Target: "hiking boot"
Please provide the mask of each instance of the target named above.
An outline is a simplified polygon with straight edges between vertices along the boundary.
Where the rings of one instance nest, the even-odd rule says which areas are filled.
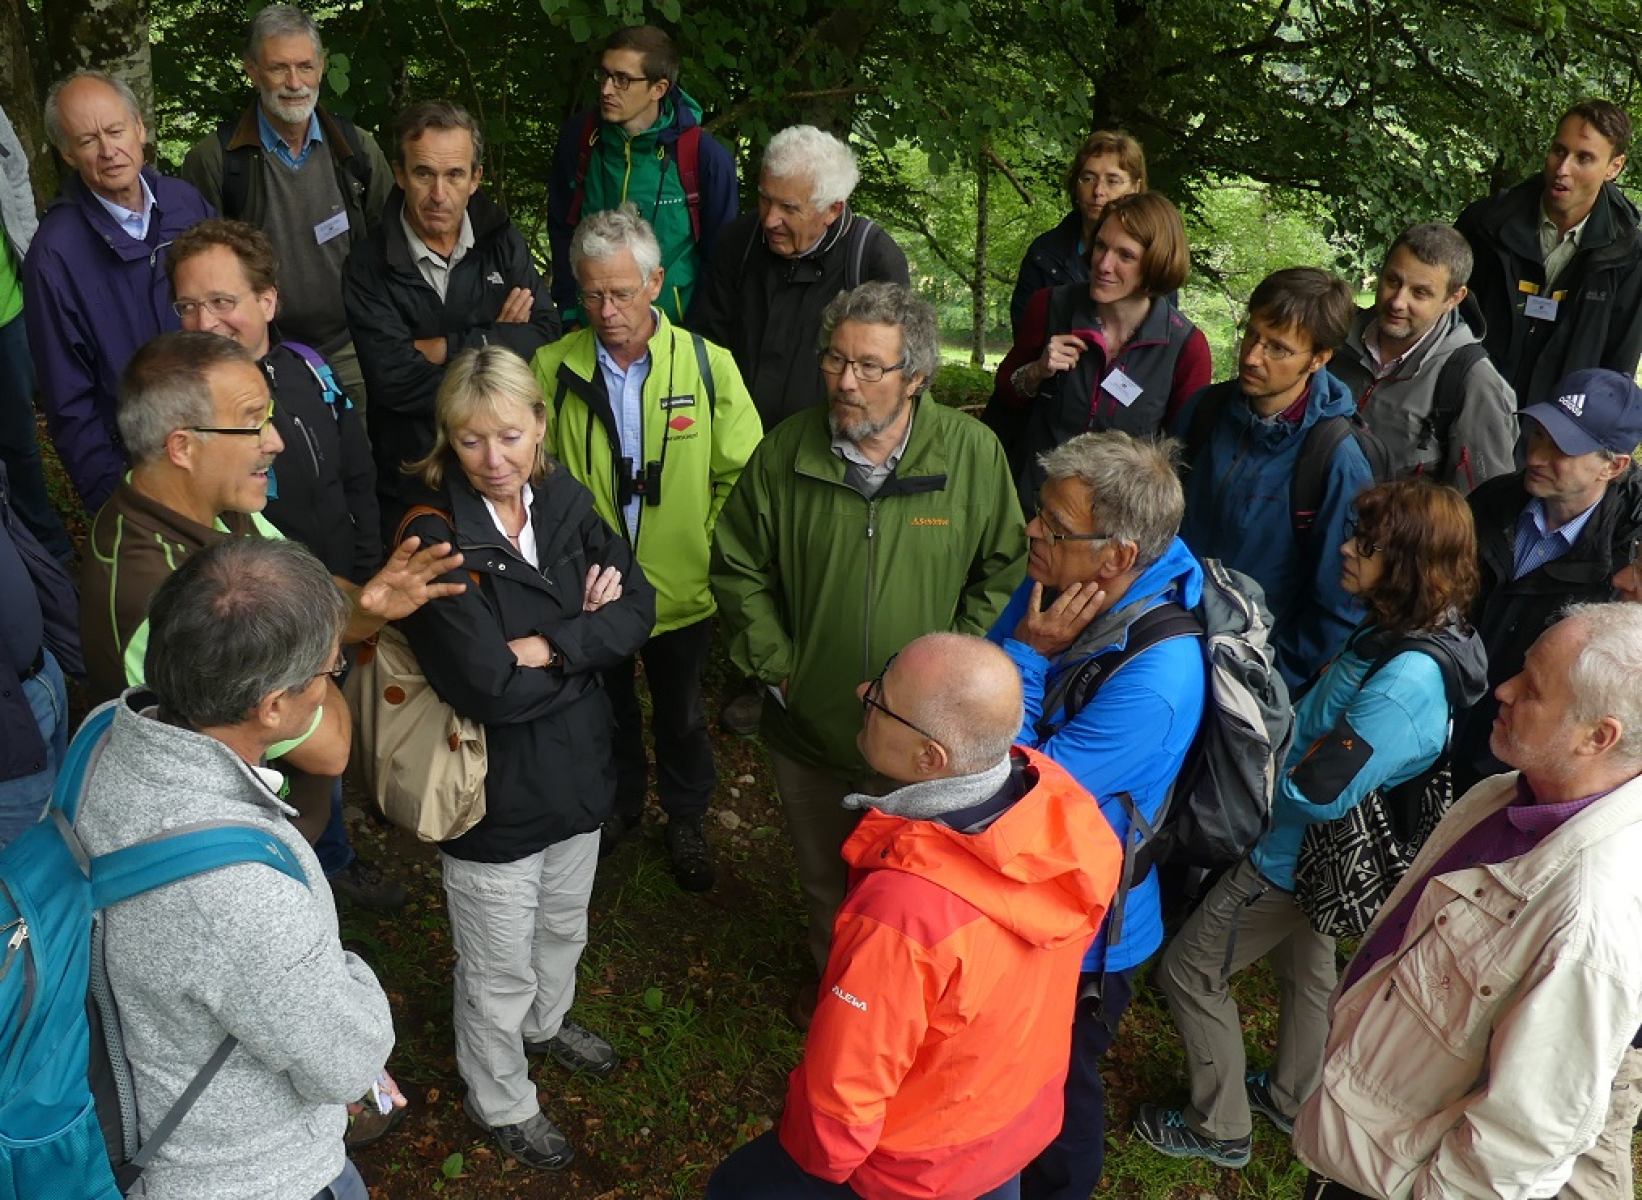
[[[628,835],[642,824],[643,806],[636,812],[628,813],[616,810],[601,824],[600,833],[599,859],[605,859],[611,855]]]
[[[367,1096],[358,1112],[350,1111],[344,1140],[345,1148],[351,1152],[380,1142],[400,1124],[408,1110],[401,1107],[392,1107],[386,1115],[379,1111],[373,1097]]]
[[[480,1119],[471,1108],[468,1098],[463,1099],[463,1109],[470,1121],[490,1134],[500,1149],[508,1156],[528,1167],[548,1171],[560,1170],[572,1162],[575,1154],[565,1136],[541,1111],[522,1123],[492,1126]]]
[[[1248,1164],[1251,1157],[1252,1135],[1236,1139],[1213,1139],[1191,1130],[1184,1121],[1182,1111],[1148,1103],[1139,1105],[1132,1124],[1136,1135],[1162,1154],[1178,1158],[1203,1158],[1221,1167],[1238,1169]]]
[[[524,1048],[528,1055],[546,1055],[567,1071],[602,1078],[614,1072],[619,1064],[619,1057],[608,1042],[573,1022],[565,1019],[557,1036],[538,1042],[525,1041]]]
[[[348,867],[328,877],[333,894],[359,907],[380,912],[396,912],[407,903],[408,890],[400,883],[387,877],[376,865],[356,856]]]
[[[1267,1071],[1250,1072],[1246,1077],[1246,1089],[1249,1106],[1252,1110],[1261,1114],[1286,1135],[1292,1134],[1294,1121],[1292,1117],[1284,1114],[1278,1107],[1270,1092]]]
[[[720,724],[727,732],[747,736],[756,735],[759,731],[764,696],[759,690],[737,696],[726,703],[721,711]]]
[[[713,887],[715,880],[713,857],[705,836],[700,818],[684,818],[672,816],[665,828],[664,836],[674,877],[679,887],[689,892],[703,892]]]

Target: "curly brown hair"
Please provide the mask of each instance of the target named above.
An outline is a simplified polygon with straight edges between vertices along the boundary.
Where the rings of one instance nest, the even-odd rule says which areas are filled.
[[[1356,536],[1360,542],[1375,546],[1384,563],[1381,576],[1370,592],[1363,597],[1375,624],[1397,635],[1440,629],[1468,610],[1479,588],[1478,550],[1472,511],[1463,496],[1455,489],[1419,477],[1377,484],[1363,491],[1356,500]]]

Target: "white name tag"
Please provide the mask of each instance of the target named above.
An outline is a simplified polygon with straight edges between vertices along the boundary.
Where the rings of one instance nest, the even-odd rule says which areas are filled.
[[[1527,296],[1525,311],[1525,315],[1531,319],[1550,321],[1554,322],[1557,318],[1558,301],[1549,297],[1536,295]]]
[[[1114,368],[1105,378],[1102,383],[1102,389],[1108,393],[1121,405],[1128,408],[1142,393],[1143,389],[1120,368]]]
[[[348,231],[349,223],[346,211],[340,211],[314,226],[314,233],[317,243],[321,245]]]

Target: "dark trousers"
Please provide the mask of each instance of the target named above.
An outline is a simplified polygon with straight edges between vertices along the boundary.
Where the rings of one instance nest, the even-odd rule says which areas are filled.
[[[1070,1061],[1064,1091],[1063,1125],[1056,1137],[1021,1174],[1022,1200],[1089,1200],[1103,1174],[1105,1093],[1099,1067],[1115,1039],[1118,1025],[1133,996],[1132,969],[1113,973],[1083,973],[1079,980],[1080,994],[1073,1021]]]
[[[706,1200],[859,1200],[858,1193],[846,1183],[831,1183],[805,1172],[781,1146],[775,1131],[769,1131],[736,1150],[716,1170],[707,1185]],[[1021,1194],[1018,1176],[980,1196],[976,1200],[1018,1200]]]
[[[707,812],[717,781],[701,688],[701,676],[712,646],[712,621],[705,619],[694,624],[652,636],[640,650],[652,703],[651,728],[654,742],[660,804],[669,817],[699,819]],[[641,814],[650,776],[643,736],[643,717],[635,683],[635,660],[629,659],[603,673],[614,714],[613,754],[615,769],[616,813],[631,818]]]
[[[1376,1198],[1353,1190],[1313,1172],[1309,1176],[1301,1200],[1376,1200]]]
[[[0,327],[0,462],[4,462],[9,477],[12,507],[49,553],[65,564],[73,557],[73,547],[62,521],[51,506],[45,482],[34,404],[36,377],[25,334],[22,314]]]

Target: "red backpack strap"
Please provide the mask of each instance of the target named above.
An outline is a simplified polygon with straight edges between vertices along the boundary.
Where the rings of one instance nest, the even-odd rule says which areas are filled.
[[[590,111],[585,117],[578,135],[579,145],[572,197],[566,220],[568,225],[573,226],[578,223],[583,201],[586,176],[590,168],[593,148],[597,140],[597,111]]]
[[[701,240],[701,198],[699,162],[700,142],[703,130],[697,124],[683,131],[676,142],[676,159],[681,184],[684,190],[690,219],[693,240],[699,244]]]
[[[437,516],[450,527],[454,539],[454,525],[450,514],[431,506],[421,505],[416,505],[407,510],[399,525],[392,545],[396,547],[405,540],[409,525],[418,518],[425,515]]]

